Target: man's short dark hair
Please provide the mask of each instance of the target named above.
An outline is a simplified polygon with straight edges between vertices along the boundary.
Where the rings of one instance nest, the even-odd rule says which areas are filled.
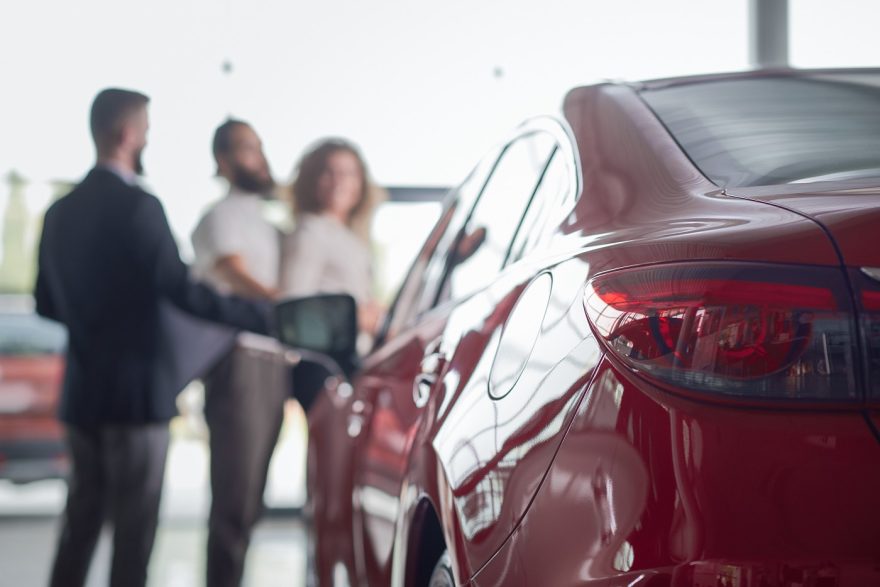
[[[139,92],[115,88],[111,88],[100,91],[92,103],[90,118],[90,125],[92,136],[99,150],[113,147],[118,143],[120,128],[125,119],[148,104],[149,100],[148,96]]]
[[[215,131],[212,143],[212,150],[215,160],[219,160],[219,156],[229,153],[232,146],[232,133],[235,128],[242,126],[250,128],[250,124],[238,119],[229,118],[218,127]]]

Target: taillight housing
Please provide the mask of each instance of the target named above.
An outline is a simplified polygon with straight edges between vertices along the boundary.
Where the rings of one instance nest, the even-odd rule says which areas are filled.
[[[589,321],[610,352],[629,367],[669,388],[761,399],[789,399],[846,401],[860,399],[856,362],[856,328],[845,276],[840,269],[733,262],[704,263],[692,262],[619,270],[596,276],[585,286],[584,305]]]
[[[862,342],[869,399],[880,400],[880,270],[875,269],[871,271],[859,270],[851,270],[851,281],[855,284],[859,303],[859,311],[861,318]]]

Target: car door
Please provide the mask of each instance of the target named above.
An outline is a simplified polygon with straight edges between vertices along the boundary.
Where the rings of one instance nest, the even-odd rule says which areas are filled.
[[[552,238],[574,205],[578,187],[577,159],[565,132],[560,132],[551,157],[518,230],[508,243],[505,267],[488,285],[455,305],[442,336],[449,362],[441,384],[445,396],[438,409],[431,444],[444,475],[438,494],[446,500],[442,505],[443,525],[453,532],[445,538],[453,551],[460,580],[465,581],[494,555],[518,525],[540,485],[602,353],[589,329],[582,303],[586,269],[571,241]],[[452,299],[456,299],[456,287],[464,287],[471,281],[457,274],[457,267],[449,276]],[[484,195],[491,193],[493,176]]]
[[[447,329],[449,316],[461,301],[489,284],[502,267],[511,243],[553,147],[553,138],[546,134],[530,132],[507,144],[500,157],[482,166],[492,168],[488,184],[474,196],[460,192],[447,227],[425,267],[416,301],[399,298],[394,310],[404,312],[406,304],[415,305],[410,321],[392,315],[387,340],[373,353],[358,379],[358,391],[369,405],[369,419],[361,433],[355,467],[354,495],[355,525],[354,532],[359,571],[367,584],[389,584],[396,519],[400,508],[400,491],[411,461],[413,442],[434,382],[442,371],[444,363],[442,334]]]
[[[494,167],[500,148],[488,155],[447,198],[440,217],[414,261],[376,338],[374,351],[366,357],[360,371],[351,382],[330,381],[309,413],[308,485],[313,522],[310,526],[314,548],[314,576],[318,585],[366,585],[366,561],[376,560],[376,555],[364,556],[364,549],[385,551],[382,538],[386,535],[388,499],[383,499],[386,483],[359,492],[355,487],[361,471],[360,461],[365,453],[371,457],[372,470],[393,472],[399,468],[401,427],[388,420],[387,405],[389,395],[401,394],[399,406],[407,419],[412,401],[412,380],[428,342],[434,339],[442,326],[424,317],[431,310],[438,282],[442,279],[445,255]],[[372,444],[364,449],[367,431],[372,431]],[[370,524],[364,524],[360,511],[365,507]],[[371,425],[380,401],[376,427]]]
[[[349,530],[355,561],[356,584],[380,584],[390,550],[397,505],[397,483],[406,464],[410,430],[419,408],[413,402],[413,384],[428,345],[442,332],[445,313],[434,309],[435,292],[444,275],[445,259],[496,163],[500,149],[495,149],[482,160],[466,179],[447,199],[438,221],[412,265],[377,338],[374,351],[368,356],[354,384],[354,391],[346,427],[353,454],[351,462],[351,500],[353,513]]]

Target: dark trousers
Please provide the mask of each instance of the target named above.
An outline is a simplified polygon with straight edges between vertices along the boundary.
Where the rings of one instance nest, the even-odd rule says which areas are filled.
[[[205,415],[210,432],[210,476],[212,495],[208,532],[206,582],[209,587],[237,587],[241,583],[246,555],[253,528],[263,510],[263,497],[271,455],[277,442],[283,419],[284,404],[289,395],[289,373],[280,354],[270,349],[253,349],[238,345],[204,380],[206,392]]]
[[[110,585],[114,587],[143,587],[146,583],[147,569],[158,523],[159,506],[169,440],[168,423],[131,426],[109,426],[94,430],[83,430],[68,426],[66,433],[71,463],[67,501],[50,582],[51,587],[79,587],[85,583],[92,556],[104,522],[108,520],[113,526],[113,550]]]

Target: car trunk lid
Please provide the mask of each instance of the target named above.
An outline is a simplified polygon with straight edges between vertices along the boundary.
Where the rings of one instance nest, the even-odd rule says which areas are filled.
[[[821,187],[811,189],[804,184],[794,184],[782,187],[762,188],[736,188],[730,191],[736,196],[766,202],[789,210],[807,217],[821,224],[833,239],[845,265],[859,268],[866,267],[880,268],[880,184],[879,180],[875,179],[870,181],[838,183],[824,182]]]

